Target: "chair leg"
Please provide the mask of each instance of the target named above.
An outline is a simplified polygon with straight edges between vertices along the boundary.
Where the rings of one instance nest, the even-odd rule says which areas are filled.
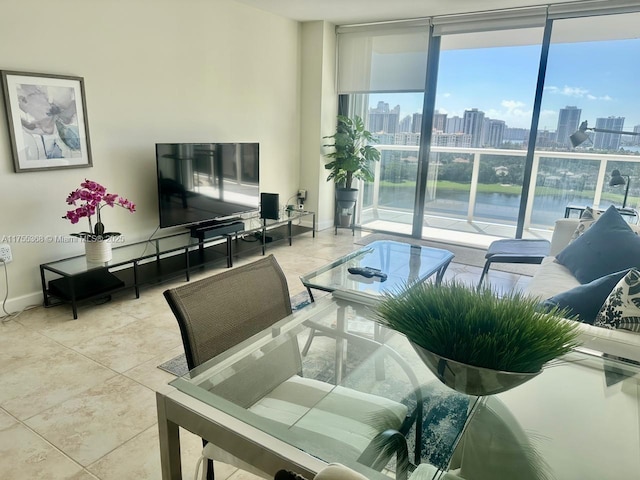
[[[306,342],[301,352],[302,356],[306,356],[309,350],[316,333],[315,329],[311,328]]]
[[[206,470],[207,468],[206,476],[206,480],[214,480],[214,474],[215,476],[214,469],[214,464],[213,460],[209,459],[208,459],[206,463]]]
[[[491,259],[487,259],[484,266],[480,279],[477,286],[478,290],[481,287],[483,280],[485,276],[488,272],[490,268],[491,263]]]
[[[205,469],[206,475],[207,476],[203,475],[202,479],[210,480],[214,480],[214,476],[215,474],[214,469],[214,465],[213,460],[209,459],[208,459],[204,462],[203,468]],[[207,445],[207,441],[203,439],[202,441],[203,445],[203,447]]]

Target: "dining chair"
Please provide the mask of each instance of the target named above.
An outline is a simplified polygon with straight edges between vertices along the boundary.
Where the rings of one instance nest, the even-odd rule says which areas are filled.
[[[232,399],[257,414],[288,426],[299,423],[299,411],[313,411],[311,415],[305,415],[305,427],[310,443],[332,435],[331,428],[338,428],[347,421],[351,432],[343,448],[357,450],[361,461],[381,471],[395,453],[399,466],[400,478],[406,477],[408,454],[405,436],[416,417],[415,413],[409,414],[407,406],[402,403],[302,376],[302,358],[296,337],[284,336],[280,347],[256,366],[233,376],[226,385],[216,387],[216,394]],[[257,261],[178,287],[166,290],[164,295],[179,324],[189,370],[194,368],[291,314],[292,310],[286,279],[274,256],[270,255]],[[229,464],[267,478],[273,478],[275,471],[263,473],[213,444],[205,442],[201,460],[206,461],[203,476],[209,479],[213,478],[213,460]],[[329,392],[335,393],[341,397],[339,404],[321,408],[314,408]],[[270,407],[269,398],[279,398],[277,411]],[[376,425],[385,426],[379,430],[370,424],[372,414],[376,419]],[[380,448],[381,442],[385,442],[385,448]]]

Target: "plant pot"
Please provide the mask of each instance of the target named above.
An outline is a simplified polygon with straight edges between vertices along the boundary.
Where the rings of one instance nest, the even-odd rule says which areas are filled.
[[[347,210],[351,210],[355,205],[357,199],[358,193],[358,189],[350,188],[336,188],[336,201],[339,208]]]
[[[352,223],[352,215],[351,213],[347,213],[345,214],[340,214],[339,219],[339,226],[342,227],[351,227]]]
[[[112,259],[112,245],[110,241],[100,240],[85,240],[85,254],[87,263],[104,264]]]
[[[480,396],[496,394],[509,390],[539,375],[542,371],[531,373],[507,372],[469,365],[443,357],[425,349],[417,344],[410,342],[414,349],[431,372],[445,385],[461,393],[469,395]]]

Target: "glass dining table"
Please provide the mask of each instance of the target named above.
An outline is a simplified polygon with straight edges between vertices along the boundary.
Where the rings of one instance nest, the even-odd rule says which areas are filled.
[[[405,337],[391,331],[384,344],[346,331],[344,320],[375,323],[373,307],[337,293],[324,297],[178,378],[157,393],[158,420],[163,480],[181,478],[179,426],[207,440],[237,459],[270,476],[283,467],[310,478],[329,462],[340,462],[372,479],[409,476],[415,480],[431,478],[462,479],[508,478],[529,479],[552,478],[571,480],[614,478],[635,478],[640,470],[640,366],[589,351],[575,351],[562,358],[532,380],[509,391],[487,397],[470,397],[447,388],[427,369]],[[410,461],[408,471],[402,472],[394,456],[380,469],[362,463],[345,444],[348,426],[330,436],[310,433],[308,418],[328,403],[339,406],[338,389],[345,388],[404,404],[414,415],[413,426],[405,438]],[[301,366],[298,375],[326,383],[326,394],[299,414],[295,421],[278,422],[261,414],[254,406],[275,387],[264,379],[285,369],[285,364],[270,357],[284,344],[292,345]],[[342,379],[335,385],[336,352],[346,345]],[[328,333],[316,339],[305,356],[300,349],[312,329]],[[375,374],[381,359],[386,371],[383,378]]]

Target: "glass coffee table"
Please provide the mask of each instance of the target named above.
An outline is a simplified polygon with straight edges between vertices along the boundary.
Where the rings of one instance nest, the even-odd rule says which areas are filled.
[[[436,283],[441,282],[448,266],[454,257],[450,251],[402,242],[381,240],[372,243],[301,277],[301,281],[308,291],[313,302],[313,289],[329,292],[340,291],[347,291],[374,298],[378,297],[385,292],[391,292],[405,285],[422,283],[433,276]],[[379,275],[369,277],[348,272],[354,268],[368,267],[379,271]]]
[[[314,301],[312,289],[328,292],[340,292],[343,298],[351,297],[357,302],[375,304],[385,292],[393,292],[407,285],[417,285],[431,278],[438,284],[442,281],[447,268],[454,256],[450,251],[402,242],[381,240],[372,242],[366,246],[301,277],[301,281],[308,291],[311,301]],[[385,342],[384,329],[377,323],[371,321],[372,335],[377,342]],[[306,355],[315,337],[326,334],[312,329],[301,353]],[[355,268],[370,268],[375,274],[371,277],[349,272]],[[384,375],[382,366],[378,366],[377,371],[378,379]],[[340,380],[342,372],[339,367],[336,372],[336,381]],[[336,353],[337,357],[343,353]],[[341,361],[337,360],[339,366]]]

